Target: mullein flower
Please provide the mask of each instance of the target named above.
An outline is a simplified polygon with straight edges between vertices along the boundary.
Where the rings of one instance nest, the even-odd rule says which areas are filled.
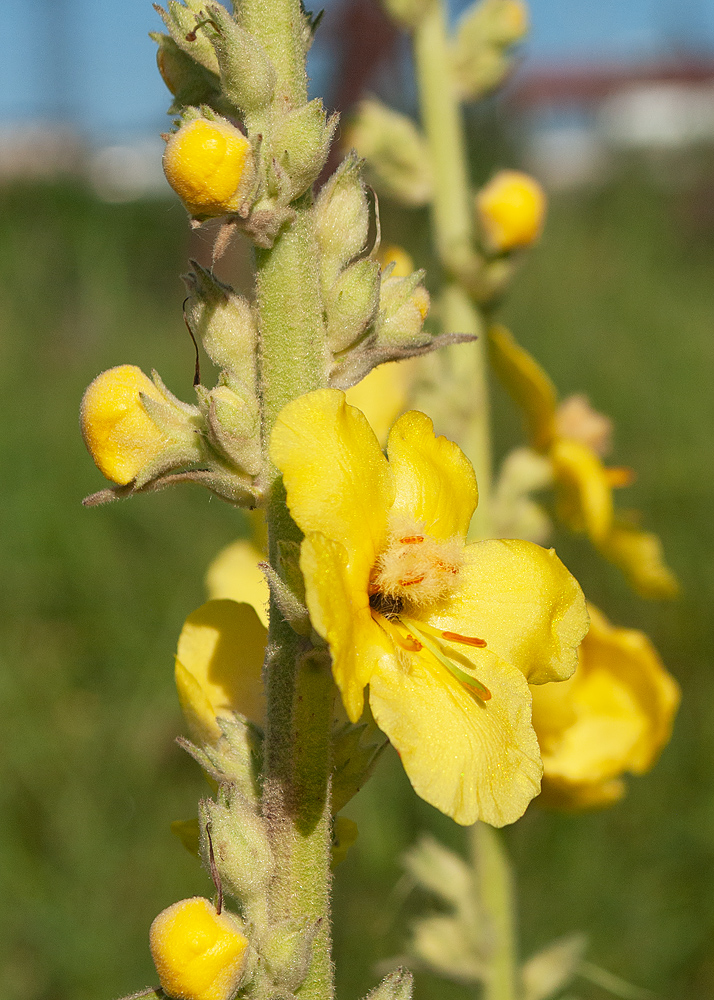
[[[541,235],[546,213],[546,197],[540,184],[528,174],[513,170],[501,170],[477,194],[475,204],[480,227],[487,250],[494,253],[503,253],[531,246]]]
[[[198,220],[230,214],[248,215],[249,196],[255,173],[251,144],[242,132],[227,120],[217,117],[213,120],[198,118],[185,121],[177,131],[169,136],[163,159],[163,166],[168,182],[181,199],[190,215]]]
[[[249,945],[238,920],[227,912],[218,912],[210,901],[201,897],[194,897],[172,904],[156,917],[150,929],[150,948],[163,991],[174,1000],[231,1000],[239,988],[245,969]]]
[[[559,405],[555,387],[546,373],[505,327],[495,325],[488,331],[492,363],[505,388],[523,412],[526,429],[533,451],[545,457],[550,464],[556,491],[556,515],[573,532],[586,534],[603,556],[620,567],[637,592],[652,598],[671,598],[678,592],[678,582],[663,560],[659,539],[622,519],[614,510],[613,489],[629,485],[635,480],[631,469],[605,466],[602,459],[609,449],[612,426],[609,419],[593,411],[582,396],[571,397]]]
[[[312,626],[330,645],[333,673],[349,719],[355,723],[363,713],[365,685],[374,719],[396,748],[417,794],[464,825],[480,819],[498,826],[517,820],[539,789],[541,764],[531,720],[528,684],[569,677],[575,667],[577,647],[588,627],[581,589],[553,552],[521,540],[464,543],[478,495],[472,467],[457,445],[434,435],[431,422],[423,413],[408,412],[391,428],[386,459],[364,415],[346,404],[342,392],[327,389],[308,394],[287,405],[276,420],[271,442],[271,458],[283,474],[290,513],[305,534],[300,561]]]
[[[606,806],[620,799],[625,791],[623,773],[643,774],[652,767],[669,738],[680,697],[678,685],[665,668],[652,644],[642,632],[612,626],[597,608],[588,605],[591,627],[579,650],[579,664],[574,676],[561,684],[548,684],[533,689],[533,721],[542,751],[544,770],[542,802],[565,808],[582,808]]]
[[[177,406],[175,400],[152,381],[135,365],[123,365],[108,370],[97,376],[86,390],[80,407],[80,426],[85,443],[99,470],[111,481],[121,486],[144,482],[168,468],[195,460],[200,454],[196,429],[191,421],[190,408]]]

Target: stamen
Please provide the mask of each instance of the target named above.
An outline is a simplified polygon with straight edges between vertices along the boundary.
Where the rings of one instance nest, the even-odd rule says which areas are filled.
[[[421,543],[425,540],[423,535],[412,535],[410,536],[406,536],[399,539],[399,542],[403,544],[410,544]]]
[[[424,645],[410,633],[403,635],[398,626],[403,624],[398,620],[392,621],[381,614],[380,612],[373,609],[372,614],[373,618],[399,647],[407,652],[420,652]]]
[[[487,645],[487,641],[480,638],[466,636],[450,631],[444,631],[441,634],[444,639],[480,648],[485,648]]]
[[[427,629],[430,633],[436,631],[428,626],[423,626],[421,622],[418,628],[410,619],[405,621],[423,642],[427,649],[460,683],[466,687],[482,701],[487,701],[491,699],[492,695],[489,689],[478,680],[459,668],[441,649],[438,644],[431,641],[424,633]]]
[[[400,586],[405,587],[412,586],[420,583],[424,581],[426,574],[421,575],[410,579],[399,579],[398,582]]]

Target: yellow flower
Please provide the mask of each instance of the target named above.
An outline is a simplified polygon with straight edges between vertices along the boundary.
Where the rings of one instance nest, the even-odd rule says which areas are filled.
[[[411,358],[402,361],[385,363],[373,369],[359,382],[347,390],[346,396],[348,403],[363,411],[373,429],[381,445],[386,444],[388,433],[395,420],[407,407],[411,387],[419,374],[421,359]]]
[[[391,429],[386,459],[363,413],[346,404],[342,392],[326,389],[303,396],[286,406],[277,419],[271,441],[271,458],[283,474],[289,511],[305,535],[300,554],[312,627],[330,644],[334,675],[350,720],[360,719],[367,684],[373,717],[397,749],[416,793],[464,825],[481,819],[496,826],[515,821],[538,792],[541,767],[537,743],[531,723],[528,684],[568,677],[574,668],[577,648],[588,626],[581,589],[553,552],[520,540],[465,543],[466,532],[478,497],[472,466],[456,445],[434,434],[430,419],[414,410],[402,416]]]
[[[179,638],[175,668],[175,679],[181,705],[192,737],[200,743],[214,742],[220,738],[222,732],[215,718],[222,716],[230,717],[235,711],[260,724],[264,719],[265,709],[263,689],[260,681],[268,630],[251,604],[226,599],[208,601],[187,618]]]
[[[546,455],[551,463],[556,486],[556,512],[560,520],[574,532],[585,532],[603,556],[621,568],[635,590],[647,597],[665,598],[674,596],[678,590],[677,580],[663,561],[661,545],[657,536],[641,531],[637,528],[621,526],[615,516],[612,489],[630,485],[635,477],[631,469],[619,467],[605,467],[601,457],[608,449],[611,433],[611,421],[591,409],[584,397],[572,396],[559,405],[555,387],[546,373],[504,326],[495,325],[488,330],[492,365],[508,392],[523,412],[528,436],[532,449]]]
[[[209,900],[201,897],[194,897],[173,904],[159,914],[152,923],[150,931],[150,948],[163,991],[174,1000],[230,1000],[238,989],[246,964],[248,944],[237,920],[225,911],[219,914]]]
[[[626,788],[620,776],[626,772],[642,774],[651,768],[670,737],[673,719],[680,697],[678,685],[665,669],[656,651],[645,635],[639,631],[615,627],[593,606],[589,604],[591,627],[580,648],[578,668],[572,678],[560,684],[547,684],[533,689],[533,721],[542,751],[544,768],[543,802],[565,808],[583,808],[605,806],[621,798]]]
[[[97,467],[110,480],[120,485],[128,485],[152,461],[159,458],[170,443],[170,439],[151,419],[142,402],[142,395],[161,403],[163,399],[155,384],[135,365],[121,365],[98,375],[86,390],[81,404],[80,425],[85,443]]]
[[[512,170],[501,170],[476,195],[476,209],[486,245],[493,252],[500,253],[530,246],[540,237],[546,210],[546,197],[540,184],[528,174]]]
[[[250,143],[241,131],[224,119],[210,121],[199,118],[185,124],[168,139],[163,159],[163,166],[168,182],[181,199],[190,214],[196,218],[203,219],[241,211],[254,176],[254,167]]]

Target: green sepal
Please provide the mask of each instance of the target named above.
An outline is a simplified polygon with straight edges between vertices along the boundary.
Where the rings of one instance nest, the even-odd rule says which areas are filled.
[[[327,119],[321,99],[317,98],[287,114],[280,120],[270,138],[270,154],[268,166],[268,190],[286,204],[303,194],[317,179],[326,161],[330,145],[339,118],[336,114]]]
[[[319,924],[307,919],[301,922],[292,920],[272,925],[260,944],[260,953],[265,963],[273,987],[283,995],[289,995],[295,993],[303,983],[308,972],[315,937]]]
[[[369,209],[364,182],[361,177],[362,160],[354,153],[350,153],[342,162],[335,172],[321,188],[314,207],[315,233],[321,256],[320,262],[323,293],[331,288],[340,272],[366,245],[369,226]]]
[[[222,379],[228,387],[240,392],[243,387],[255,395],[257,380],[256,371],[257,325],[253,309],[248,301],[214,276],[212,272],[192,260],[193,271],[182,277],[189,294],[184,305],[184,314],[189,327],[195,338],[201,342],[206,352],[222,373]]]
[[[198,25],[205,20],[205,7],[204,0],[185,0],[185,4],[174,0],[168,0],[168,11],[154,3],[154,8],[161,16],[172,38],[179,48],[210,72],[217,76],[219,75],[219,66],[213,46],[202,29]]]
[[[151,32],[150,36],[157,44],[157,63],[161,76],[174,99],[172,104],[168,110],[169,114],[181,113],[186,106],[206,104],[219,111],[226,110],[221,95],[220,79],[216,74],[204,67],[179,46],[171,36],[158,32]]]
[[[327,318],[327,334],[329,347],[335,353],[339,353],[349,347],[357,340],[374,318],[378,308],[380,299],[380,268],[377,261],[367,258],[355,262],[344,269],[330,289],[325,291],[325,306]]]
[[[291,589],[270,564],[266,562],[262,566],[270,589],[271,595],[282,617],[297,634],[307,637],[311,634],[311,625],[307,609],[304,605],[296,596]]]
[[[178,738],[179,744],[192,756],[211,779],[219,786],[223,783],[230,783],[245,798],[257,807],[260,801],[262,761],[262,733],[258,726],[235,712],[232,718],[220,715],[216,720],[223,733],[223,738],[212,744],[199,747],[184,738]]]
[[[373,723],[361,723],[356,725],[346,723],[332,735],[332,810],[334,815],[340,812],[365,783],[373,772],[381,755],[388,745],[388,740]]]
[[[256,909],[260,913],[274,869],[274,861],[265,824],[254,805],[232,786],[224,782],[219,788],[217,801],[205,799],[199,803],[199,835],[200,853],[205,867],[211,872],[211,853],[224,890],[237,901],[249,920]]]
[[[235,390],[225,385],[220,385],[208,391],[202,386],[195,387],[204,411],[209,440],[219,453],[238,470],[242,471],[253,477],[260,473],[263,463],[261,440],[260,408],[257,398],[246,390]]]
[[[263,109],[273,98],[277,76],[276,70],[262,44],[239,24],[222,5],[208,0],[204,8],[210,20],[204,29],[214,49],[225,98],[244,115],[250,115]]]
[[[365,1000],[411,1000],[413,985],[413,976],[407,969],[400,967],[387,975],[378,986],[367,994]]]
[[[278,543],[278,568],[281,576],[297,600],[305,607],[306,602],[305,593],[305,581],[300,566],[300,559],[301,543],[291,540],[280,539]]]

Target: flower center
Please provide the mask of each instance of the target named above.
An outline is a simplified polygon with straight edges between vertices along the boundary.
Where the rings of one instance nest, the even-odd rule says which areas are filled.
[[[386,546],[377,559],[370,578],[370,596],[389,613],[391,604],[396,612],[405,606],[416,608],[431,604],[445,597],[455,589],[459,581],[459,575],[463,561],[463,543],[460,538],[438,539],[424,532],[423,526],[411,521],[403,521],[392,528]]]

